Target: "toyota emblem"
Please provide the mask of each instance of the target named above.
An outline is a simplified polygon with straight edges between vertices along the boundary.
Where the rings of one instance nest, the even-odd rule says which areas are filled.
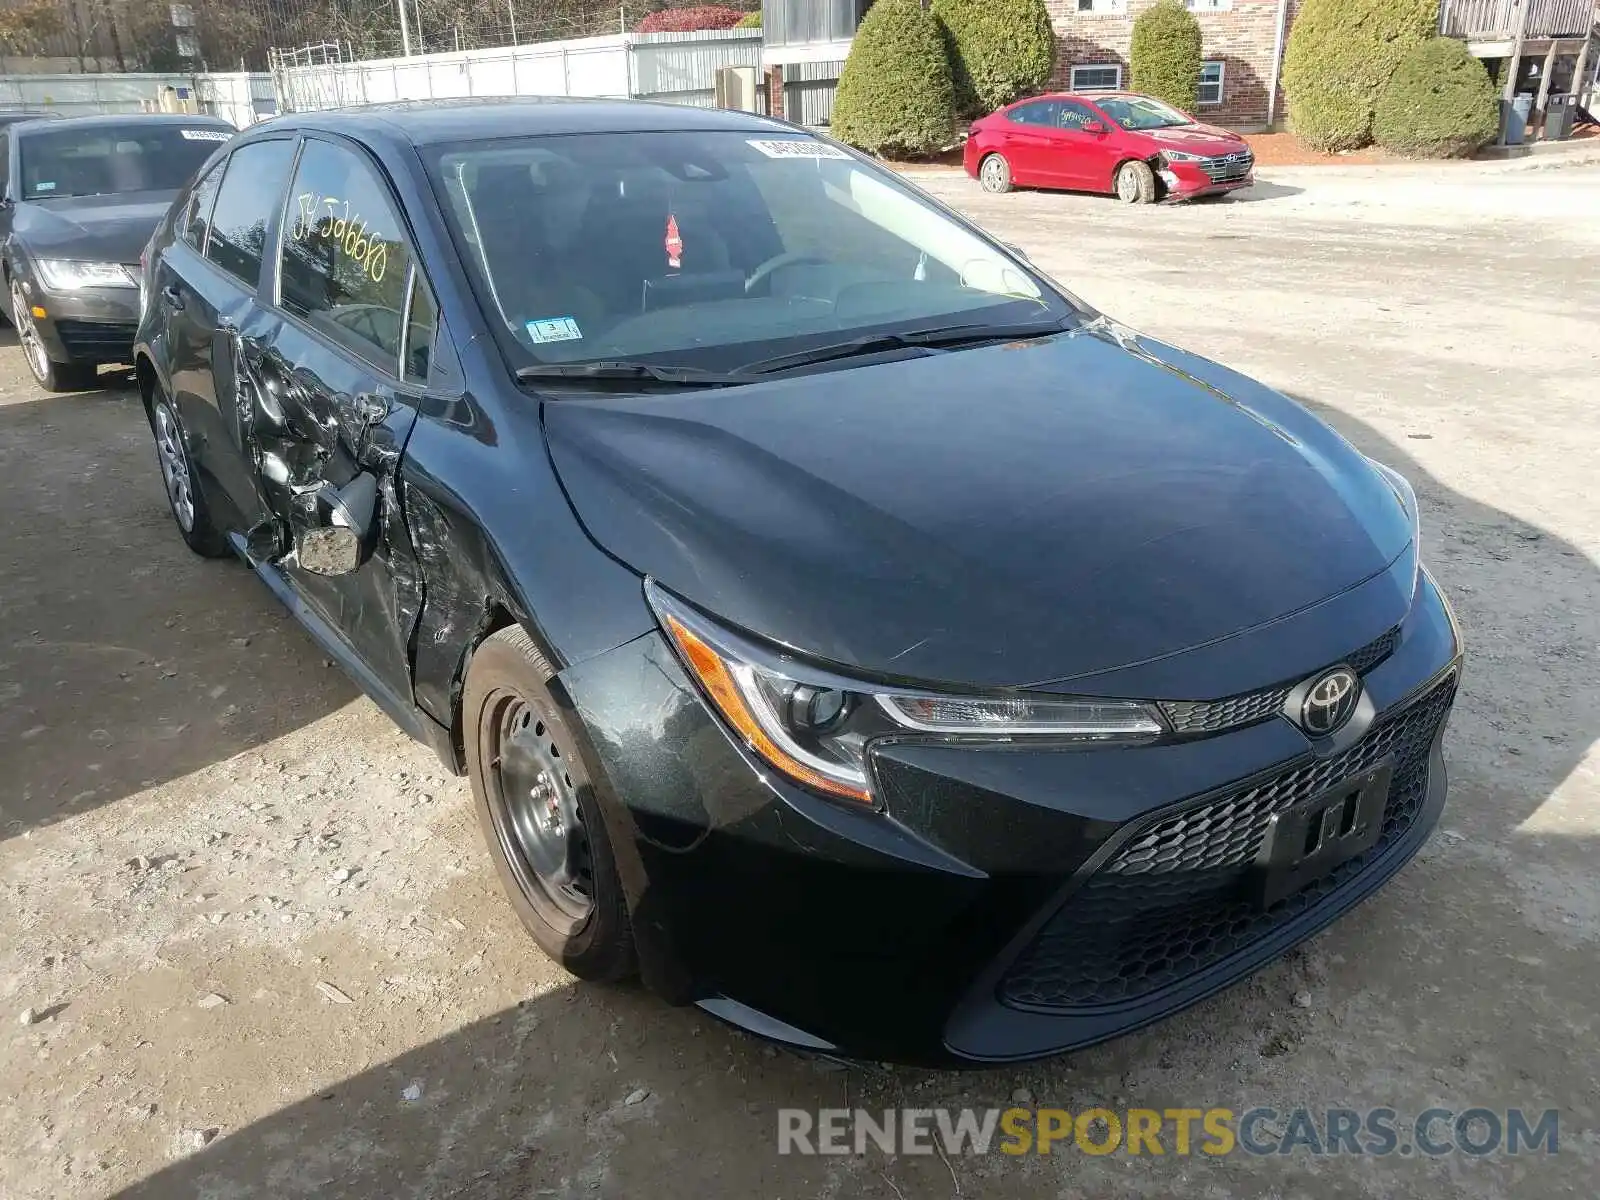
[[[1358,676],[1349,667],[1339,667],[1328,671],[1313,681],[1302,703],[1299,725],[1309,734],[1315,737],[1327,736],[1340,728],[1353,714],[1359,701],[1361,686]]]

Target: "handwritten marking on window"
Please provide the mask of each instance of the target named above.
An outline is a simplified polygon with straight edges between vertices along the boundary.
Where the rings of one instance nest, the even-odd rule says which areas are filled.
[[[352,213],[349,201],[312,192],[301,192],[296,199],[297,210],[291,233],[292,240],[305,244],[317,239],[325,239],[342,249],[345,255],[356,262],[373,283],[382,283],[387,267],[387,242],[376,235],[369,237],[368,220],[358,213]]]

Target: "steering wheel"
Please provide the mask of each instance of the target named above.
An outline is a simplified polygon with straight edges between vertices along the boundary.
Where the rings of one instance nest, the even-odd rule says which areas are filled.
[[[777,270],[787,266],[808,263],[827,266],[829,261],[815,254],[796,251],[784,251],[766,260],[755,267],[745,280],[744,288],[747,295],[752,294],[760,284],[766,280]]]

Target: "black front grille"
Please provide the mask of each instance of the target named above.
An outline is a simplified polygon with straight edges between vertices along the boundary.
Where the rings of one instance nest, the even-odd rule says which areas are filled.
[[[73,359],[118,362],[130,361],[137,327],[135,323],[70,320],[56,320],[54,329],[64,348]]]
[[[1013,1007],[1054,1011],[1128,1003],[1179,982],[1250,946],[1341,888],[1412,828],[1426,793],[1429,751],[1455,697],[1454,674],[1396,716],[1379,722],[1358,744],[1334,758],[1306,763],[1274,777],[1156,820],[1131,838],[1074,893],[1002,980],[999,997]],[[1242,892],[1273,817],[1373,767],[1391,755],[1395,764],[1380,837],[1371,849],[1342,863],[1303,889],[1264,910]]]
[[[1206,158],[1199,164],[1213,182],[1230,182],[1248,177],[1253,167],[1253,152],[1247,150],[1230,154]]]
[[[1268,719],[1279,713],[1295,685],[1291,684],[1213,701],[1164,701],[1160,705],[1175,731],[1180,734],[1214,733]],[[1396,627],[1342,660],[1359,674],[1364,674],[1387,658],[1398,644],[1399,631]]]

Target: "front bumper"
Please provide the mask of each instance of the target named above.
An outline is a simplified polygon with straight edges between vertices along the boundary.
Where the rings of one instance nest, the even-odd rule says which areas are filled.
[[[1192,199],[1203,196],[1221,194],[1250,187],[1254,184],[1253,162],[1240,165],[1213,166],[1209,170],[1201,164],[1188,162],[1170,162],[1158,169],[1158,175],[1163,185],[1166,199],[1176,201]]]
[[[140,317],[140,300],[137,288],[87,288],[64,291],[49,291],[35,278],[24,283],[29,304],[45,311],[44,317],[35,316],[35,325],[50,357],[54,362],[103,363],[129,363]]]
[[[694,1002],[767,1036],[849,1055],[946,1066],[1008,1061],[1076,1049],[1158,1020],[1246,976],[1369,895],[1411,857],[1438,819],[1446,787],[1440,746],[1459,671],[1458,638],[1446,603],[1426,576],[1411,610],[1363,679],[1370,723],[1336,746],[1316,746],[1278,715],[1207,736],[1135,748],[976,746],[907,739],[872,752],[877,813],[813,797],[756,763],[707,710],[664,643],[653,635],[566,671],[559,677],[591,733],[607,784],[603,807],[631,908],[644,978],[670,1000]],[[1263,823],[1381,760],[1393,768],[1377,843],[1265,910],[1246,899]]]

